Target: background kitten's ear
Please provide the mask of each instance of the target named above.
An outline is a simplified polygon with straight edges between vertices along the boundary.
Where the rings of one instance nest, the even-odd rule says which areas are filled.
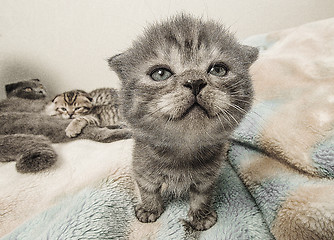
[[[122,71],[123,73],[122,68],[122,64],[123,66],[122,62],[124,55],[124,53],[120,53],[122,54],[118,54],[108,59],[108,63],[111,69],[116,72],[119,77],[121,77],[123,76]]]
[[[40,82],[40,80],[38,79],[31,79],[31,81]]]
[[[246,58],[245,57],[245,62],[250,66],[252,63],[256,61],[258,57],[259,51],[257,48],[246,45],[242,45],[242,49],[244,53]]]
[[[56,95],[53,99],[52,102],[54,102],[57,97],[62,96],[60,94]]]
[[[18,84],[16,83],[11,83],[13,84],[9,84],[5,85],[5,89],[7,94],[11,92],[15,89],[16,89]]]

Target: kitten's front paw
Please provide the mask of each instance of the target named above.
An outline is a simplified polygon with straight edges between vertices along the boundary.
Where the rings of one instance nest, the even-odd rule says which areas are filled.
[[[164,211],[162,207],[158,207],[154,209],[153,210],[151,206],[149,210],[144,204],[139,204],[135,206],[135,213],[137,218],[140,222],[147,223],[155,222],[160,216],[163,212]]]
[[[71,138],[73,138],[77,136],[81,133],[81,128],[77,128],[70,125],[65,129],[65,131],[66,135]]]
[[[188,214],[189,218],[189,223],[193,229],[200,231],[203,231],[208,229],[212,227],[217,221],[217,214],[214,210],[210,209],[198,209],[194,211],[190,210]]]

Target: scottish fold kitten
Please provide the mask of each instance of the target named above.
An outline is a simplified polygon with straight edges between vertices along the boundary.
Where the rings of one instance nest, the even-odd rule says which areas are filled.
[[[228,138],[251,107],[253,91],[249,70],[250,65],[257,59],[258,50],[252,47],[242,45],[219,23],[212,21],[204,21],[188,15],[179,15],[151,26],[138,38],[128,50],[111,58],[109,64],[122,81],[121,100],[122,115],[132,130],[135,143],[133,154],[133,173],[140,192],[141,201],[135,208],[135,213],[140,222],[155,222],[164,211],[162,193],[181,195],[188,192],[190,197],[189,224],[196,230],[207,230],[216,223],[217,215],[212,206],[212,199],[216,182],[222,163],[225,159],[228,146]]]
[[[118,102],[118,95],[116,90],[111,88],[102,88],[94,90],[90,93],[80,90],[74,90],[65,92],[56,96],[46,108],[46,113],[51,116],[58,116],[67,119],[73,119],[65,130],[67,137],[75,137],[81,133],[82,129],[88,125],[93,125],[101,127],[120,128],[115,125],[119,123]]]
[[[118,90],[117,90],[113,88],[99,88],[90,92],[89,94],[92,98],[92,103],[94,107],[93,111],[95,115],[99,118],[100,122],[99,121],[99,126],[101,126],[117,128],[116,124],[117,125],[122,125],[121,118],[119,111],[119,99]]]
[[[84,91],[80,90],[72,90],[63,93],[56,96],[52,101],[46,108],[46,113],[51,116],[56,116],[60,117],[64,119],[74,119],[80,116],[89,114],[93,106],[92,99],[89,94]]]
[[[32,79],[30,80],[24,81],[20,81],[18,82],[5,85],[5,87],[7,98],[18,97],[18,98],[35,99],[42,99],[46,97],[47,96],[47,92],[45,88],[41,83],[39,79]]]

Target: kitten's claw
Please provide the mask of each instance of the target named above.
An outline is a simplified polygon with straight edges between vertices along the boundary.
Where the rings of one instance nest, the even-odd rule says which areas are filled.
[[[190,210],[188,214],[189,218],[189,223],[193,229],[200,231],[203,231],[208,229],[212,227],[217,221],[217,214],[214,210],[210,209],[199,209],[194,211]]]
[[[156,221],[160,216],[163,212],[163,208],[159,208],[159,207],[155,209],[148,209],[147,210],[143,204],[139,204],[135,206],[135,213],[137,218],[140,222],[147,223],[151,223]]]

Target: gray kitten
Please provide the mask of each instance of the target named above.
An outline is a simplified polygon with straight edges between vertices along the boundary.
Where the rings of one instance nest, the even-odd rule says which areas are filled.
[[[122,115],[132,129],[135,142],[133,157],[133,173],[140,191],[141,201],[135,208],[136,217],[142,222],[155,222],[164,210],[161,192],[173,193],[178,196],[188,192],[190,197],[189,224],[196,230],[207,230],[216,223],[217,215],[212,206],[212,199],[216,182],[222,163],[226,158],[229,137],[251,106],[253,91],[249,71],[250,65],[257,59],[258,50],[252,47],[241,45],[221,24],[211,21],[203,21],[187,15],[179,15],[164,22],[153,25],[125,52],[110,58],[109,64],[122,80],[121,103]]]
[[[46,97],[47,93],[45,88],[41,83],[39,79],[30,79],[32,80],[20,81],[18,82],[5,85],[5,87],[7,98],[18,97],[18,98],[35,99],[42,99]]]

